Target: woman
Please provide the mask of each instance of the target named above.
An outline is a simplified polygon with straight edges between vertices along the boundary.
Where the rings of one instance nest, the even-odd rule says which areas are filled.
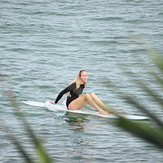
[[[52,104],[56,104],[62,97],[65,93],[69,93],[68,94],[66,102],[66,105],[68,110],[76,110],[82,108],[87,104],[91,105],[93,107],[98,110],[99,113],[103,115],[107,115],[110,113],[115,113],[105,105],[94,93],[89,94],[87,93],[79,97],[79,96],[82,92],[85,87],[86,87],[87,83],[88,75],[87,76],[87,71],[83,70],[80,70],[76,78],[71,82],[69,86],[64,89],[64,90],[60,92],[55,101],[51,101]],[[107,111],[104,111],[105,110]]]

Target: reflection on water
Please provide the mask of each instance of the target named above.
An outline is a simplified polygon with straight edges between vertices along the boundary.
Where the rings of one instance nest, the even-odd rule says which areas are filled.
[[[73,113],[68,113],[64,116],[66,116],[65,121],[70,125],[74,127],[70,130],[72,130],[76,132],[81,132],[79,131],[84,132],[84,127],[86,122],[89,122],[89,119],[86,119],[84,115],[80,116],[81,115],[77,115]]]
[[[86,147],[90,146],[89,138],[87,141],[86,137],[86,133],[85,130],[89,122],[89,119],[87,119],[87,115],[77,115],[73,113],[67,113],[64,118],[64,119],[66,123],[70,127],[69,130],[72,131],[69,144],[71,149],[70,148],[69,154],[73,156],[71,157],[75,160],[83,160],[87,162],[91,161],[90,160],[90,157]]]

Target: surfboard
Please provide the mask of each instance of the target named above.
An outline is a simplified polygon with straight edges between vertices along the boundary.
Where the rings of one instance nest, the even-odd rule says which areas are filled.
[[[100,114],[96,111],[82,109],[78,110],[67,110],[66,105],[62,104],[64,105],[55,104],[51,104],[50,101],[46,101],[45,103],[41,102],[31,101],[21,101],[24,103],[28,105],[30,105],[40,107],[44,107],[51,111],[56,112],[54,113],[59,112],[65,112],[63,113],[69,112],[79,114],[92,115],[101,117],[110,118],[118,118],[118,116],[113,114],[107,115],[102,115]],[[144,116],[130,115],[119,115],[127,119],[134,120],[149,120],[149,117]]]

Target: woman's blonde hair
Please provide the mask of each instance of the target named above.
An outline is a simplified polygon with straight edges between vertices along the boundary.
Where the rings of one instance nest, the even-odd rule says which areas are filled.
[[[76,87],[74,91],[78,89],[80,86],[80,80],[81,74],[83,71],[87,72],[85,71],[87,70],[80,70],[78,74],[74,80],[69,84],[71,84],[76,82]],[[86,81],[84,84],[84,89],[86,87],[87,83]]]

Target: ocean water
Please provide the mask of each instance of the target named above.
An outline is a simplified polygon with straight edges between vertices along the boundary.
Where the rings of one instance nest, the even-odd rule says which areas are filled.
[[[162,152],[153,146],[113,125],[114,120],[92,116],[80,115],[57,115],[43,108],[25,105],[21,101],[27,100],[44,102],[47,100],[54,100],[60,91],[68,85],[75,77],[80,69],[87,69],[89,76],[88,85],[84,92],[94,92],[109,106],[122,109],[130,114],[137,115],[145,115],[138,110],[119,97],[116,90],[119,89],[124,92],[134,95],[159,117],[163,119],[163,111],[139,87],[134,81],[139,80],[143,81],[150,86],[162,96],[162,90],[149,75],[149,71],[157,71],[155,66],[149,59],[142,44],[138,44],[141,40],[161,51],[163,46],[163,4],[162,0],[153,1],[147,0],[142,1],[138,0],[118,0],[114,1],[102,0],[85,0],[81,1],[63,0],[58,1],[42,0],[0,0],[0,72],[5,75],[19,103],[32,127],[41,139],[49,154],[52,159],[57,162],[74,163],[114,162],[118,163],[127,162],[143,162],[152,163],[154,162],[161,163],[163,158]],[[34,151],[31,143],[27,135],[19,121],[14,117],[13,112],[7,101],[2,84],[0,86],[0,117],[13,131],[18,137],[30,154],[34,157]],[[0,162],[7,163],[24,162],[17,149],[8,139],[4,131],[0,129]],[[105,86],[109,78],[118,88]],[[138,43],[134,40],[135,36],[138,37]],[[66,98],[64,96],[60,103]]]

